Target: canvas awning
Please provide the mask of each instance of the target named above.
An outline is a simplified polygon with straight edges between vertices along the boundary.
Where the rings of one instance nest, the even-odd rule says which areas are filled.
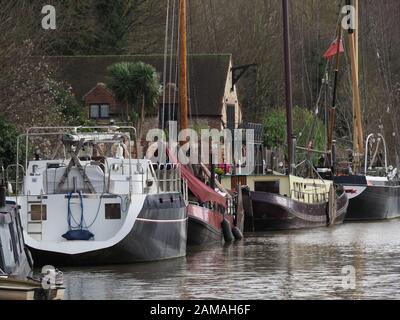
[[[192,174],[187,168],[182,165],[181,170],[182,175],[187,181],[189,190],[193,193],[196,198],[202,203],[210,202],[214,202],[224,207],[227,207],[227,202],[225,198],[214,190],[201,181]],[[167,153],[169,157],[171,162],[175,163],[179,163],[174,154],[167,148]]]

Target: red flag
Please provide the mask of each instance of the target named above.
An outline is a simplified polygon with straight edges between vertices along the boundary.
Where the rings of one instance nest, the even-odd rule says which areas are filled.
[[[327,60],[334,58],[332,57],[336,56],[338,47],[337,42],[337,38],[331,45],[324,55],[324,58],[329,59]],[[339,53],[344,53],[343,40],[341,37],[340,44]]]

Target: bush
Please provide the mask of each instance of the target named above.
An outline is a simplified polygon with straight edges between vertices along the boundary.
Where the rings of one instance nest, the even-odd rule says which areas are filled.
[[[16,163],[17,139],[18,135],[20,134],[15,126],[4,117],[0,115],[0,165],[6,166]]]
[[[293,110],[293,132],[297,139],[297,145],[303,147],[307,147],[309,142],[309,137],[314,141],[313,149],[324,151],[325,149],[325,135],[324,124],[322,120],[317,117],[316,122],[314,125],[315,114],[307,109],[301,108],[296,106]],[[284,109],[277,109],[267,116],[264,121],[264,143],[267,148],[272,148],[282,146],[287,146],[286,114]]]

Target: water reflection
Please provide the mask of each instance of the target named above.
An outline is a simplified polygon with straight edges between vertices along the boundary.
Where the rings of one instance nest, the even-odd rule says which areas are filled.
[[[400,299],[400,220],[381,223],[347,224],[336,228],[248,235],[244,241],[230,246],[218,246],[197,250],[191,250],[186,258],[155,263],[79,269],[65,269],[66,299],[377,299],[381,298],[392,299]],[[356,290],[344,289],[342,283],[342,268],[346,266],[354,266],[356,273]]]

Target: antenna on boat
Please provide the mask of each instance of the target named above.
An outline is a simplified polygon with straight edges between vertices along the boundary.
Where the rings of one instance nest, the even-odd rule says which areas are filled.
[[[285,68],[286,95],[286,108],[287,130],[288,156],[289,164],[290,168],[289,170],[289,174],[294,174],[295,168],[295,152],[293,132],[293,124],[292,107],[293,103],[292,94],[291,63],[290,42],[289,15],[289,11],[288,0],[282,0],[283,15],[284,39],[284,46]]]

